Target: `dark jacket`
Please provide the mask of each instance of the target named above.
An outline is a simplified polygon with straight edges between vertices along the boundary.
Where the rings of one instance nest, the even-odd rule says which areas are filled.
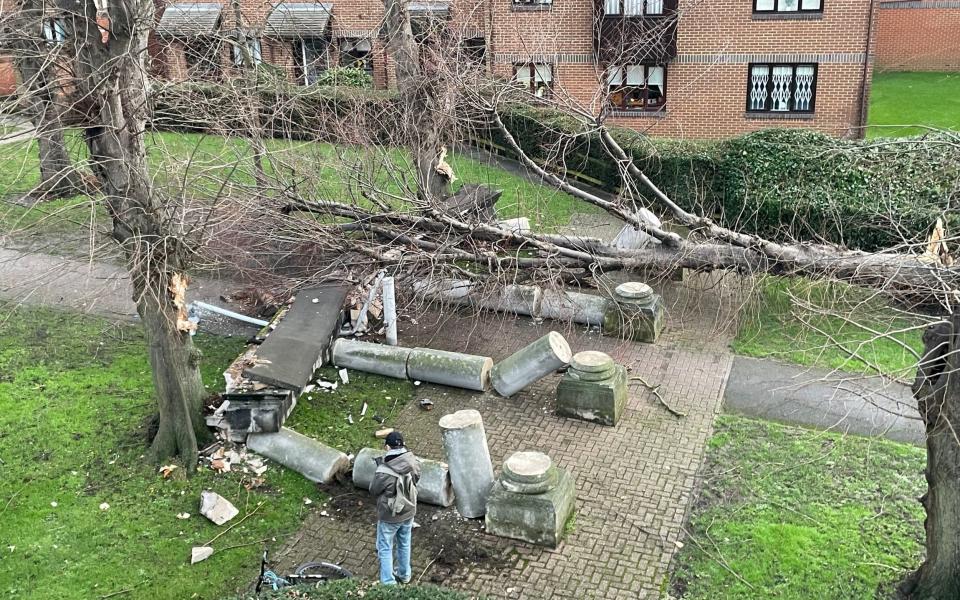
[[[416,507],[409,508],[394,516],[387,503],[389,498],[396,495],[396,478],[391,474],[376,472],[370,485],[370,493],[377,497],[377,504],[378,520],[389,523],[398,523],[413,519],[416,513]],[[377,465],[385,464],[402,476],[407,473],[412,473],[415,486],[419,481],[421,472],[419,463],[413,453],[405,449],[390,450],[382,459],[377,459]]]

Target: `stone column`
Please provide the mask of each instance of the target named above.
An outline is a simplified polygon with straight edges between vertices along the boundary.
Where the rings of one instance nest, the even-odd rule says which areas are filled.
[[[491,375],[492,385],[501,396],[508,397],[547,375],[568,364],[571,358],[571,349],[561,334],[551,331],[551,332],[505,359],[494,366]]]
[[[450,473],[451,480],[456,497],[455,501],[458,512],[466,518],[477,518],[485,515],[487,498],[494,480],[493,469],[481,416],[477,410],[461,410],[441,418],[439,424]]]
[[[247,438],[246,444],[248,449],[302,474],[311,481],[326,484],[334,480],[338,474],[349,469],[350,462],[346,454],[290,429],[282,428],[278,433],[251,433]]]
[[[608,354],[595,351],[584,351],[574,355],[571,361],[571,366],[558,385],[556,411],[558,415],[586,420],[606,425],[615,426],[623,413],[627,402],[627,381],[626,370],[623,366],[615,364]]]
[[[419,502],[445,507],[450,506],[454,501],[454,494],[450,478],[448,465],[442,462],[417,457],[421,470],[421,477],[417,485]],[[383,451],[367,448],[363,448],[357,453],[354,463],[352,477],[353,484],[360,489],[368,490],[374,477],[377,465],[376,460],[384,455]]]
[[[604,317],[603,324],[603,333],[617,335],[623,338],[641,342],[654,343],[665,327],[665,310],[661,296],[655,294],[650,285],[640,282],[626,282],[616,287],[613,299]]]
[[[539,452],[516,452],[504,462],[500,479],[494,484],[488,500],[485,518],[486,531],[491,534],[525,541],[549,547],[556,547],[563,536],[565,526],[573,511],[575,499],[575,487],[573,477],[565,471],[555,467],[548,456]]]
[[[384,277],[382,284],[382,292],[384,323],[386,332],[385,337],[388,345],[393,346],[397,346],[398,342],[397,327],[397,318],[395,296],[395,282],[393,277]]]
[[[547,289],[543,293],[538,317],[547,318],[590,325],[602,325],[604,317],[610,303],[610,299],[600,296],[569,291],[551,290]]]
[[[352,368],[361,371],[401,379],[407,379],[407,360],[411,350],[407,348],[390,346],[341,338],[334,341],[332,352],[333,363],[339,367]]]
[[[422,348],[415,348],[410,353],[407,363],[407,375],[411,379],[477,391],[486,391],[489,385],[490,372],[494,364],[490,357],[479,356]]]

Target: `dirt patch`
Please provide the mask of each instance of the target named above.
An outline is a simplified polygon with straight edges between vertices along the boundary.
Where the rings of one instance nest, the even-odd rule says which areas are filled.
[[[482,520],[465,519],[460,516],[453,507],[445,508],[419,504],[415,522],[421,525],[416,531],[416,543],[433,562],[423,565],[421,582],[448,585],[453,581],[464,578],[468,570],[481,569],[487,571],[510,568],[516,560],[515,551],[510,544],[499,538],[484,533]],[[357,489],[339,486],[325,491],[331,495],[329,506],[339,517],[367,526],[375,525],[376,506],[374,497]],[[419,571],[414,577],[421,576]]]

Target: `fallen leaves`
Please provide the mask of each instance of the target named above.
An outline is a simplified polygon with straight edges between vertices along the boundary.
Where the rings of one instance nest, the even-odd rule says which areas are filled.
[[[173,464],[168,465],[164,465],[159,468],[159,472],[162,476],[165,479],[169,478],[174,471],[179,467]]]

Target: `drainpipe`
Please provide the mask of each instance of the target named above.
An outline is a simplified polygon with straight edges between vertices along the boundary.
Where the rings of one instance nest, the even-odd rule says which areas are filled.
[[[877,0],[870,0],[870,8],[868,16],[867,32],[862,75],[862,80],[860,97],[859,118],[860,133],[859,137],[865,137],[868,113],[869,85],[869,71],[870,53],[874,28],[874,13]]]

